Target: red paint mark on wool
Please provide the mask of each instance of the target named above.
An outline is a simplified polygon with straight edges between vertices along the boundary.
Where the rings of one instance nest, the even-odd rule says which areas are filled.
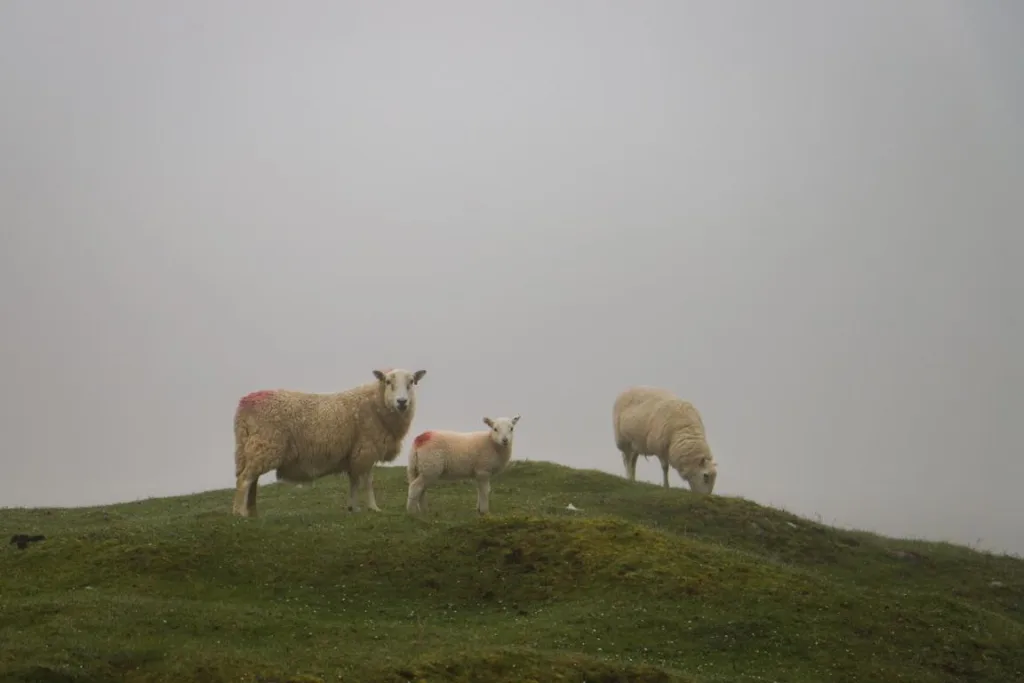
[[[427,431],[418,435],[414,440],[414,447],[418,448],[429,441],[433,435],[433,431]]]
[[[239,406],[245,408],[250,408],[275,394],[274,390],[261,390],[259,391],[251,392],[240,399]]]

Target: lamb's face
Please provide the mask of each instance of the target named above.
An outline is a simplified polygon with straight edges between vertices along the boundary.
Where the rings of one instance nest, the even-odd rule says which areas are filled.
[[[517,414],[513,417],[509,418],[496,418],[492,419],[487,417],[483,418],[483,422],[490,428],[490,436],[494,443],[502,447],[508,447],[512,445],[514,429],[521,416]]]
[[[697,467],[685,477],[692,491],[698,493],[710,495],[713,491],[717,476],[717,466],[712,457],[703,457],[699,462]]]
[[[385,405],[399,412],[403,413],[415,405],[415,387],[425,374],[426,370],[420,370],[413,372],[401,369],[394,369],[385,373],[379,370],[374,370],[374,375],[382,385]]]

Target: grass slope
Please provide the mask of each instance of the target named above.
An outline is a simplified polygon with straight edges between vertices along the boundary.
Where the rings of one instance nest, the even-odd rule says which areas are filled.
[[[46,534],[48,538],[22,551],[8,545],[0,555],[0,680],[40,683],[227,681],[338,681],[397,683],[408,681],[740,682],[883,681],[1006,683],[1024,678],[1024,561],[945,544],[903,541],[831,528],[738,498],[704,498],[602,473],[534,462],[519,462],[494,482],[491,518],[477,517],[473,484],[452,484],[429,491],[426,520],[406,516],[404,468],[381,468],[374,478],[383,514],[344,512],[345,492],[336,477],[302,488],[283,485],[261,487],[258,519],[230,517],[230,490],[93,508],[0,510],[0,532]]]

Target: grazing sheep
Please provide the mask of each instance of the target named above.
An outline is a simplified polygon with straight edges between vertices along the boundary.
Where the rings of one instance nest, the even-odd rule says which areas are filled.
[[[671,464],[694,492],[711,494],[716,483],[717,467],[706,440],[704,425],[700,414],[692,404],[677,397],[669,391],[653,387],[640,386],[624,390],[614,402],[613,413],[614,438],[630,481],[635,481],[637,460],[640,455],[658,457],[663,471],[663,486],[669,488],[668,469]]]
[[[285,390],[256,391],[240,399],[234,418],[236,487],[232,513],[247,517],[255,517],[258,477],[274,469],[278,480],[294,483],[310,482],[326,475],[347,473],[349,478],[349,511],[360,512],[357,491],[364,490],[370,510],[380,511],[374,497],[372,469],[376,462],[390,462],[397,457],[415,414],[416,406],[415,387],[427,372],[396,369],[387,371],[373,370],[376,380],[341,392],[322,394]]]
[[[510,418],[482,418],[489,429],[474,432],[426,431],[416,437],[410,450],[407,477],[409,483],[407,509],[410,513],[426,511],[426,489],[438,480],[474,479],[477,485],[477,511],[482,515],[489,512],[490,478],[505,469],[512,455],[514,428],[521,416],[517,414]]]

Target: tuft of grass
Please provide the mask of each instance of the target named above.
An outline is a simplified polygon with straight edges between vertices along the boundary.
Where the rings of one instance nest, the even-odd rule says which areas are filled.
[[[396,683],[446,681],[636,683],[883,681],[1003,683],[1024,678],[1024,561],[948,544],[908,541],[837,529],[739,498],[703,497],[594,471],[520,460],[494,482],[490,518],[476,515],[473,485],[461,481],[430,489],[429,513],[420,519],[406,515],[404,469],[382,467],[374,477],[382,514],[345,512],[347,487],[330,478],[305,487],[261,486],[258,519],[232,518],[230,489],[87,509],[0,509],[0,532],[44,534],[47,539],[20,551],[9,545],[0,556],[0,681],[161,683],[170,681],[311,683],[333,681]]]

